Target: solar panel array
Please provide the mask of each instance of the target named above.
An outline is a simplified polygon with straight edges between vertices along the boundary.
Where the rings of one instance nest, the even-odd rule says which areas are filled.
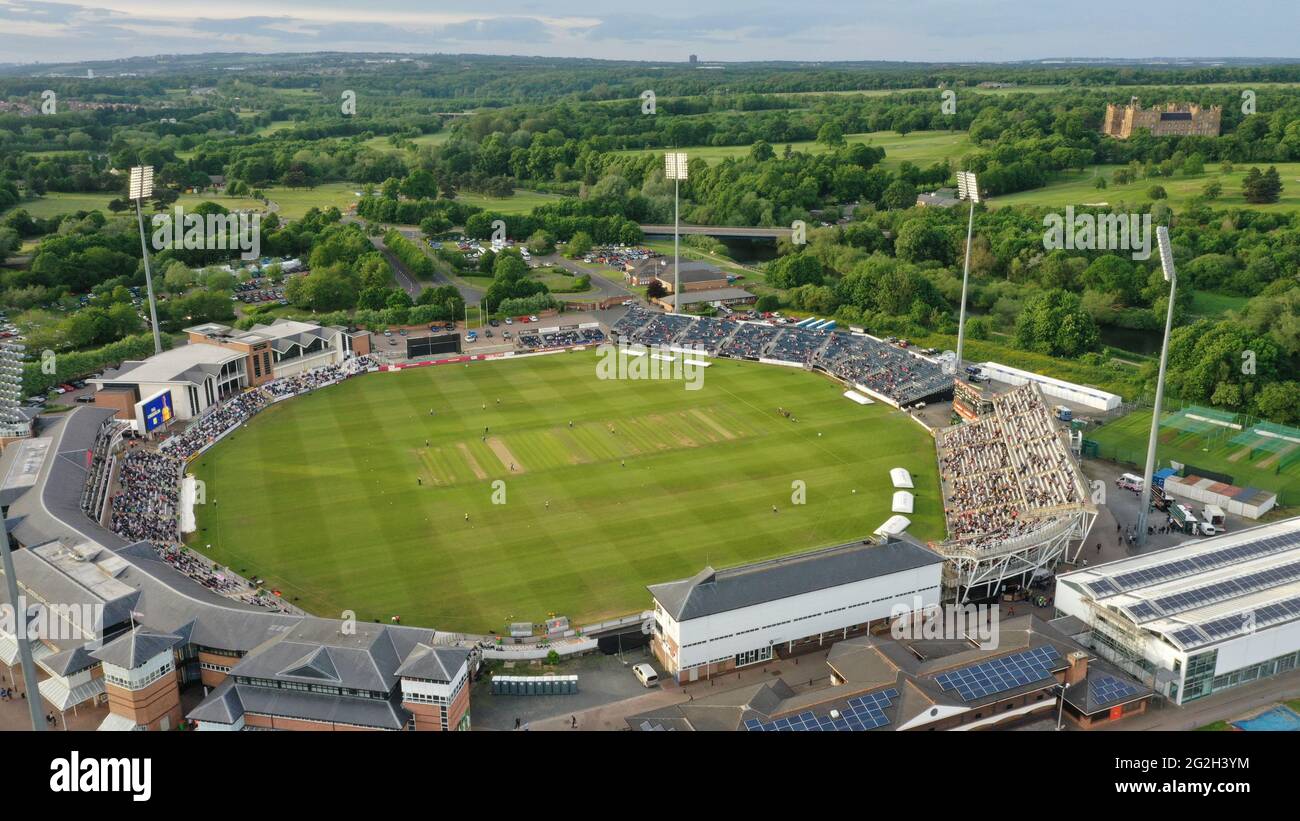
[[[1134,695],[1140,692],[1140,688],[1133,684],[1108,674],[1088,676],[1089,696],[1095,704],[1102,705]]]
[[[899,694],[896,688],[889,689],[849,699],[845,708],[836,719],[827,714],[817,714],[809,710],[794,716],[780,718],[767,722],[751,719],[745,721],[745,730],[757,732],[809,731],[863,731],[885,726],[890,722],[883,712],[890,707]]]
[[[1300,580],[1300,560],[1283,565],[1272,567],[1153,599],[1152,615],[1138,619],[1152,618],[1161,615],[1170,615]],[[1136,617],[1139,608],[1128,608]]]
[[[1156,584],[1277,553],[1300,546],[1300,530],[1247,543],[1227,546],[1198,555],[1177,559],[1116,575],[1107,580],[1087,584],[1099,596],[1111,595],[1115,593]],[[1100,593],[1097,587],[1106,587],[1110,592]]]
[[[1239,634],[1243,634],[1274,625],[1291,621],[1300,618],[1300,595],[1214,619],[1195,626],[1188,626],[1171,633],[1171,637],[1186,649],[1190,649]]]
[[[971,701],[982,697],[1007,691],[1051,677],[1051,667],[1061,659],[1060,654],[1054,646],[1043,646],[934,676],[942,691],[955,690],[963,701]]]
[[[1084,584],[1092,593],[1095,598],[1102,598],[1108,596],[1114,595],[1120,591],[1113,585],[1109,579],[1103,578]]]

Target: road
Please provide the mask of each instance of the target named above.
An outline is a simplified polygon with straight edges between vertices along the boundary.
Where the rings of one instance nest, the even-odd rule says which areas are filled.
[[[536,261],[544,265],[559,267],[577,275],[588,275],[593,289],[579,294],[557,294],[557,298],[573,297],[583,299],[591,298],[597,300],[613,297],[625,297],[639,299],[636,293],[620,282],[612,280],[598,273],[585,269],[576,262],[556,253],[541,257],[535,257]]]
[[[703,226],[681,224],[678,229],[680,234],[693,234],[720,237],[753,238],[784,238],[792,235],[792,229],[787,227],[781,228],[748,227],[738,226]],[[640,228],[645,235],[671,236],[674,232],[674,225],[642,224]]]
[[[385,257],[394,271],[394,275],[400,287],[415,299],[424,287],[447,285],[454,286],[468,305],[476,304],[481,301],[484,290],[451,279],[436,268],[431,282],[422,284],[384,244],[381,237],[371,237],[371,242]],[[406,229],[398,228],[400,232],[419,245],[422,250],[426,247],[418,229]]]

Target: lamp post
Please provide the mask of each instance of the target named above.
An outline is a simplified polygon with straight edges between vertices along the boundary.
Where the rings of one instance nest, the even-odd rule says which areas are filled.
[[[150,166],[137,166],[130,169],[129,198],[134,201],[137,214],[145,273],[155,354],[161,354],[161,344],[154,292],[152,285],[150,262],[142,213],[142,200],[152,197],[154,168]]]
[[[973,172],[962,171],[956,173],[960,199],[966,199],[970,202],[963,274],[956,353],[956,373],[960,373],[963,359],[964,337],[967,297],[971,255],[971,247],[973,232],[973,219],[975,206],[980,200],[976,176]]]
[[[26,689],[27,701],[33,730],[42,731],[46,729],[44,717],[41,713],[41,699],[30,642],[26,609],[22,604],[11,554],[4,515],[0,515],[0,566],[4,573],[9,602],[14,614],[15,634]]]
[[[667,152],[665,156],[665,169],[666,177],[674,181],[674,272],[673,313],[679,313],[680,280],[679,275],[679,182],[688,178],[687,154],[683,152]]]
[[[1161,225],[1156,229],[1162,270],[1165,280],[1170,282],[1166,323],[1164,332],[1148,446],[1137,526],[1137,544],[1140,548],[1146,544],[1148,516],[1156,457],[1157,441],[1168,356],[1169,340],[1173,320],[1177,279],[1175,265],[1170,244],[1167,227]]]

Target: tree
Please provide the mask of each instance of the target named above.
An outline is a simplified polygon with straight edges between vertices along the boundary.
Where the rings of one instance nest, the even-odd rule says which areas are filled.
[[[947,233],[941,228],[925,219],[914,219],[902,224],[894,244],[898,258],[911,262],[936,261],[947,265],[952,261],[953,253],[952,243]]]
[[[816,141],[821,144],[830,148],[836,148],[845,145],[845,139],[843,131],[839,124],[832,121],[822,125],[818,131]]]
[[[1208,182],[1202,187],[1202,196],[1207,200],[1213,201],[1219,198],[1222,194],[1223,188],[1221,183],[1216,179]]]
[[[766,294],[758,298],[755,305],[756,310],[763,312],[772,312],[778,310],[780,306],[780,298],[773,294]]]
[[[584,231],[578,231],[572,236],[567,245],[565,251],[565,256],[571,258],[577,258],[585,255],[590,252],[593,246],[593,242],[591,236]]]
[[[1275,166],[1270,166],[1267,172],[1261,174],[1258,168],[1252,167],[1243,181],[1243,195],[1247,202],[1254,204],[1265,204],[1278,202],[1283,189],[1280,177]]]
[[[899,179],[891,183],[885,190],[882,196],[882,201],[885,208],[893,210],[900,210],[915,207],[917,194],[915,186],[905,180]]]
[[[774,263],[768,273],[768,283],[774,287],[788,289],[810,284],[815,285],[822,284],[824,276],[823,266],[819,259],[811,253],[804,251],[782,257]]]
[[[1054,356],[1073,357],[1098,348],[1100,340],[1099,332],[1093,319],[1082,307],[1079,297],[1072,293],[1058,289],[1033,294],[1025,303],[1017,320],[1014,338],[1017,347]]]
[[[556,238],[552,233],[544,229],[539,229],[530,236],[527,242],[527,248],[531,254],[540,256],[549,254],[554,251]]]
[[[1168,195],[1166,190],[1163,186],[1155,185],[1149,188],[1147,192],[1148,199],[1157,200],[1166,199]]]
[[[648,285],[646,294],[649,299],[660,299],[668,295],[668,289],[657,279],[652,279]]]

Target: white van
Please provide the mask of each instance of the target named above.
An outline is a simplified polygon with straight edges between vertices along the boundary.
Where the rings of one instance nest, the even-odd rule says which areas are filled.
[[[1203,520],[1218,527],[1221,531],[1226,521],[1226,516],[1222,508],[1216,505],[1205,505],[1203,509]]]
[[[633,666],[632,670],[637,679],[641,682],[644,687],[650,688],[656,685],[658,681],[658,677],[653,667],[645,663],[640,663]]]
[[[1141,492],[1143,488],[1144,482],[1143,478],[1130,473],[1126,473],[1121,475],[1116,481],[1116,486],[1122,489],[1131,490],[1135,492]]]

